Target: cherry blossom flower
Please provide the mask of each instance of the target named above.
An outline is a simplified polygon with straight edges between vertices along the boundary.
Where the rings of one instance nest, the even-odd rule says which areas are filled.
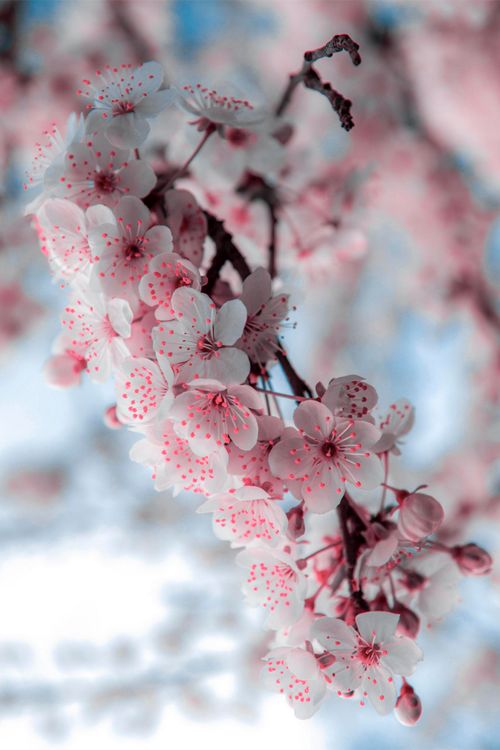
[[[317,660],[313,654],[304,648],[292,647],[280,647],[270,651],[265,658],[266,664],[261,673],[261,679],[264,685],[269,689],[285,695],[288,703],[293,709],[296,717],[300,719],[310,718],[317,710],[326,693],[326,682]]]
[[[120,147],[134,148],[140,146],[146,139],[150,131],[149,119],[154,118],[172,101],[172,93],[169,89],[159,90],[164,76],[161,65],[156,62],[148,62],[133,70],[131,65],[125,64],[118,67],[105,66],[103,70],[95,71],[100,83],[93,85],[89,79],[84,80],[85,89],[81,89],[77,92],[93,100],[89,106],[92,110],[89,115],[89,127],[102,129],[109,141],[113,144]]]
[[[65,308],[62,322],[72,337],[71,342],[73,348],[84,350],[87,370],[90,378],[98,383],[109,379],[113,366],[117,367],[129,354],[125,341],[130,336],[133,313],[127,301],[120,298],[107,299],[105,295],[87,290],[83,293],[76,293]]]
[[[93,206],[84,212],[80,207],[71,201],[54,198],[47,200],[37,214],[37,218],[41,229],[40,236],[42,251],[47,255],[55,277],[70,280],[77,278],[83,275],[88,276],[93,259],[88,239],[88,232],[94,227],[114,220],[111,210],[103,206]]]
[[[127,358],[121,364],[116,374],[117,415],[124,424],[143,424],[164,418],[168,412],[173,398],[172,387],[174,376],[168,361],[159,354],[156,361],[138,357]]]
[[[269,464],[269,454],[272,448],[280,438],[284,429],[283,421],[279,418],[266,415],[257,415],[258,437],[254,447],[249,450],[242,450],[233,443],[229,443],[226,447],[229,457],[228,470],[230,474],[241,477],[244,484],[262,487],[270,493],[273,497],[282,498],[284,491],[284,483],[272,474]]]
[[[400,399],[391,405],[387,414],[380,422],[380,428],[382,432],[382,436],[376,446],[374,446],[374,451],[378,453],[389,451],[396,455],[400,455],[401,452],[399,447],[400,439],[406,435],[411,429],[414,423],[415,411],[410,402],[405,399]]]
[[[325,405],[309,399],[301,403],[294,412],[294,421],[301,434],[283,439],[272,449],[269,459],[272,472],[285,481],[295,496],[305,501],[309,511],[323,513],[337,506],[344,494],[346,481],[364,490],[374,488],[382,481],[383,473],[379,459],[370,451],[380,434],[376,428],[366,421],[337,419]]]
[[[240,299],[247,311],[247,317],[242,335],[237,343],[248,355],[251,361],[263,367],[274,357],[276,352],[280,347],[277,337],[280,331],[280,325],[287,315],[289,310],[288,295],[284,294],[273,296],[271,278],[268,272],[262,268],[258,268],[244,280]]]
[[[201,279],[197,268],[190,262],[175,253],[164,253],[153,258],[149,266],[149,272],[143,276],[139,284],[139,295],[145,303],[155,308],[155,315],[158,320],[170,320],[175,313],[171,305],[172,295],[177,288],[186,286],[199,290],[201,286]]]
[[[179,108],[196,118],[190,123],[197,126],[198,130],[203,131],[215,127],[243,128],[260,123],[265,119],[265,113],[256,109],[248,100],[240,98],[218,94],[216,90],[205,87],[199,83],[193,86],[186,85],[177,90],[177,95],[175,101]]]
[[[460,577],[459,569],[449,554],[445,552],[435,551],[427,551],[397,571],[396,576],[399,586],[398,598],[404,603],[418,610],[430,624],[441,619],[453,609],[459,599],[457,587]]]
[[[364,379],[356,375],[349,375],[338,378],[335,378],[330,381],[328,387],[321,400],[330,410],[334,414],[339,417],[347,419],[370,419],[370,413],[378,401],[378,396],[374,387],[366,383]]]
[[[120,149],[110,144],[100,132],[87,135],[82,143],[73,144],[59,161],[47,169],[45,176],[44,192],[47,197],[58,197],[72,200],[84,209],[96,204],[102,204],[112,207],[116,205],[123,196],[130,195],[142,198],[150,192],[156,183],[156,176],[149,162],[132,158],[130,149]]]
[[[165,205],[168,224],[172,233],[175,252],[187,259],[197,267],[202,264],[204,243],[207,232],[207,219],[192,194],[186,190],[167,190],[165,197]]]
[[[398,530],[403,537],[417,543],[426,537],[435,533],[444,520],[444,511],[440,503],[431,496],[424,493],[417,493],[409,494],[402,502],[399,510],[398,525]]]
[[[54,125],[43,133],[46,139],[45,143],[36,143],[36,152],[31,169],[26,172],[27,180],[23,189],[34,188],[43,184],[49,167],[56,168],[62,164],[65,153],[70,146],[81,142],[84,137],[85,127],[85,121],[83,115],[78,116],[73,113],[68,118],[65,135],[62,135],[58,128]],[[46,196],[40,195],[25,208],[26,215],[37,211]]]
[[[174,423],[169,419],[165,419],[156,424],[145,427],[145,437],[135,444],[130,451],[130,458],[139,463],[152,467],[155,490],[161,491],[172,488],[176,493],[182,490],[208,495],[222,490],[225,485],[227,475],[226,471],[227,455],[224,450],[211,451],[205,456],[198,455],[191,450],[190,441],[179,436],[174,429]]]
[[[81,382],[81,375],[87,368],[87,362],[86,357],[87,345],[85,340],[77,340],[70,334],[66,331],[62,331],[54,342],[52,349],[53,353],[44,365],[43,372],[46,382],[51,386],[55,388],[68,388],[77,385]]]
[[[226,303],[218,310],[209,296],[193,289],[179,287],[172,296],[171,305],[176,319],[156,328],[153,334],[156,348],[170,360],[179,380],[186,382],[197,378],[212,379],[225,383],[242,383],[249,373],[250,366],[247,354],[233,346],[242,333],[246,318],[245,306],[238,300],[232,300]]]
[[[137,286],[140,280],[149,271],[149,263],[155,256],[172,250],[172,239],[170,230],[165,226],[151,226],[151,216],[149,211],[139,199],[131,196],[122,198],[114,210],[116,220],[114,224],[106,223],[92,229],[89,233],[89,240],[95,260],[94,271],[95,278],[104,292],[109,295],[122,297],[134,304],[137,300]]]
[[[255,416],[253,412],[262,409],[259,395],[248,385],[232,385],[227,387],[220,382],[200,379],[191,383],[191,387],[176,397],[170,412],[170,417],[177,422],[177,432],[183,437],[188,438],[192,449],[198,455],[206,455],[212,450],[216,450],[230,441],[243,450],[250,450],[256,443],[258,430]]]
[[[335,657],[335,661],[323,670],[331,682],[332,688],[343,694],[359,690],[362,706],[366,696],[378,713],[383,714],[391,713],[396,704],[396,690],[394,682],[394,675],[411,675],[417,664],[422,658],[422,652],[411,638],[395,636],[399,616],[385,612],[367,612],[356,616],[356,629],[347,625],[341,620],[325,617],[318,620],[313,627],[313,636],[327,651]]]
[[[287,525],[287,517],[283,510],[269,494],[259,487],[245,486],[230,493],[220,494],[208,500],[198,508],[198,512],[213,512],[213,528],[216,535],[220,538],[229,541],[238,546],[245,546],[254,541],[275,546],[282,541]]]
[[[263,548],[250,548],[239,553],[236,558],[237,564],[247,569],[247,576],[243,585],[243,590],[248,604],[264,608],[267,614],[265,623],[265,627],[276,630],[294,623],[300,616],[304,608],[307,581],[290,555],[284,552]]]

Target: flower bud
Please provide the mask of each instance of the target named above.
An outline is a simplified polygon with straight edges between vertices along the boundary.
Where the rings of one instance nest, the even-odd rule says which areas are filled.
[[[413,689],[408,683],[404,683],[396,703],[395,712],[396,717],[403,726],[414,726],[419,720],[422,713],[422,705],[420,699]]]
[[[423,493],[413,493],[406,498],[401,504],[398,521],[398,528],[403,537],[411,541],[417,542],[430,535],[438,529],[444,518],[444,512],[440,503],[432,497]]]
[[[394,606],[389,610],[392,612],[399,615],[400,617],[396,630],[396,634],[400,636],[405,636],[416,640],[420,627],[420,619],[415,612],[400,602],[395,602]]]
[[[476,576],[485,575],[491,572],[493,561],[488,552],[474,543],[470,543],[462,546],[457,546],[452,549],[452,554],[454,559],[463,575],[470,576]]]
[[[288,520],[288,528],[287,530],[289,538],[294,540],[302,536],[305,532],[304,514],[302,504],[291,509],[287,514]]]
[[[108,407],[103,416],[104,423],[108,428],[113,429],[120,429],[123,425],[118,418],[116,410],[116,405]]]

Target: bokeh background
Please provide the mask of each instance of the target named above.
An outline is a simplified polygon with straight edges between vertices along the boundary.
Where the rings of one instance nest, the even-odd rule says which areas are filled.
[[[168,82],[228,84],[271,104],[277,101],[290,72],[299,69],[303,51],[322,45],[333,34],[347,32],[361,45],[363,64],[355,69],[342,57],[320,62],[321,73],[354,102],[355,129],[346,135],[325,102],[312,92],[298,90],[290,114],[303,179],[288,187],[316,199],[314,184],[331,186],[325,212],[337,222],[336,233],[311,238],[305,213],[291,216],[309,243],[298,250],[283,229],[279,262],[282,278],[297,305],[295,330],[286,331],[287,346],[298,369],[311,381],[357,372],[376,385],[383,404],[404,395],[416,404],[417,424],[395,469],[394,480],[411,487],[425,481],[447,510],[449,541],[477,541],[495,554],[500,548],[498,406],[500,365],[498,285],[500,274],[500,4],[496,0],[94,0],[0,0],[0,406],[0,743],[8,750],[36,750],[44,748],[218,748],[359,749],[495,750],[500,747],[500,643],[499,568],[487,579],[463,581],[461,606],[444,622],[421,635],[426,660],[412,680],[426,707],[421,724],[410,730],[345,701],[327,701],[312,720],[300,723],[278,696],[267,695],[258,683],[259,659],[267,649],[259,615],[243,606],[232,550],[214,538],[207,517],[196,515],[194,498],[153,492],[149,476],[127,456],[134,435],[105,428],[102,414],[113,401],[113,388],[84,383],[72,391],[49,390],[41,373],[59,324],[66,293],[53,283],[24,210],[23,182],[42,130],[82,108],[75,92],[80,80],[100,64],[157,60],[164,64]],[[151,148],[184,148],[168,115],[156,122]],[[258,241],[260,215],[255,208],[247,222],[233,217],[233,230],[246,246]]]

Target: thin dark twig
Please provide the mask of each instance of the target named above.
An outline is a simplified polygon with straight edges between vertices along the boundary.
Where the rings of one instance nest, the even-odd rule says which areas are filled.
[[[362,534],[364,525],[357,513],[355,513],[349,501],[347,494],[345,494],[340,503],[337,509],[340,529],[342,537],[347,578],[352,602],[358,612],[368,611],[369,607],[363,596],[362,590],[356,585],[355,576],[355,568],[357,561],[359,551],[364,541]]]
[[[355,125],[350,110],[353,103],[331,87],[330,83],[324,82],[311,65],[321,58],[329,57],[338,52],[345,51],[349,54],[353,65],[357,66],[362,62],[359,53],[359,45],[345,34],[335,36],[323,46],[315,50],[305,52],[301,70],[294,74],[290,75],[288,84],[275,110],[277,116],[282,115],[290,103],[294,92],[298,85],[302,83],[308,88],[317,91],[326,97],[339,118],[342,127],[348,131]]]
[[[270,225],[270,236],[268,249],[269,251],[269,273],[271,278],[275,278],[277,274],[277,261],[276,257],[277,253],[277,218],[275,206],[271,203],[267,203]]]
[[[219,277],[221,269],[228,260],[237,272],[242,280],[248,277],[251,271],[244,257],[233,241],[232,236],[225,228],[223,222],[208,211],[204,211],[207,222],[207,231],[216,246],[216,251],[206,275],[207,281],[204,287],[204,292],[208,294],[212,291]],[[305,396],[312,397],[312,392],[308,385],[297,373],[284,352],[277,350],[276,356],[287,378],[293,394],[297,396]]]

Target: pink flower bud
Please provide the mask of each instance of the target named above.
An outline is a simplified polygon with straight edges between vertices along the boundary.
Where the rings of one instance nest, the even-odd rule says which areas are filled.
[[[113,429],[119,429],[124,425],[119,421],[116,410],[116,404],[108,408],[103,415],[103,419],[104,423],[108,428]]]
[[[302,536],[305,532],[304,513],[301,505],[291,509],[287,514],[288,520],[288,536],[294,540]]]
[[[468,575],[477,576],[490,574],[493,562],[492,558],[486,550],[473,543],[470,543],[462,546],[457,546],[453,548],[452,553],[454,559],[463,575]]]
[[[396,602],[390,611],[400,616],[396,631],[397,635],[409,637],[416,640],[420,627],[420,620],[415,612],[400,602]]]
[[[430,535],[438,529],[444,518],[444,512],[440,503],[432,497],[423,493],[415,493],[408,496],[401,504],[398,521],[398,528],[400,532],[406,539],[417,542]]]
[[[413,689],[408,683],[404,683],[396,703],[395,714],[400,723],[406,726],[414,726],[419,720],[422,713],[422,705],[420,699]]]

